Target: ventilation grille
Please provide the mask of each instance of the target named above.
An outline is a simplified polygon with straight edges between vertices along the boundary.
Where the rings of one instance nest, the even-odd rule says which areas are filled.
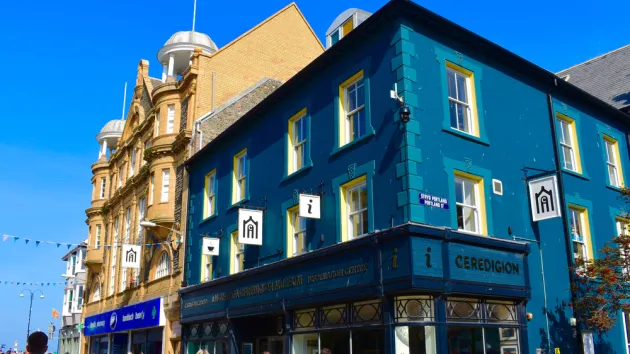
[[[503,186],[501,181],[496,179],[493,179],[492,182],[493,190],[494,194],[499,195],[503,195]]]

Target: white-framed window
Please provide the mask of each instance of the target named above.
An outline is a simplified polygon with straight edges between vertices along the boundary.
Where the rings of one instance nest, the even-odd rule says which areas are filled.
[[[163,169],[162,172],[162,180],[161,197],[160,202],[168,202],[169,198],[170,175],[170,169]]]
[[[154,195],[155,185],[155,177],[153,172],[150,176],[150,187],[148,199],[148,204],[151,205],[153,204]]]
[[[448,94],[451,128],[473,135],[475,134],[472,113],[472,109],[470,100],[474,96],[470,93],[472,92],[470,76],[462,72],[451,67],[447,67],[446,70],[447,74]]]
[[[355,25],[355,18],[356,14],[354,14],[350,17],[341,25],[328,35],[329,47],[337,43],[341,39],[350,33],[354,29]]]
[[[563,156],[564,166],[565,169],[577,172],[577,167],[575,159],[575,155],[574,146],[575,138],[573,135],[573,131],[571,127],[572,123],[567,121],[563,119],[558,118],[557,121],[559,140]]]
[[[98,224],[96,226],[96,236],[95,234],[96,247],[98,250],[101,246],[101,226],[102,225]]]
[[[175,113],[175,106],[176,105],[172,104],[167,106],[168,113],[167,122],[166,133],[168,134],[173,133],[174,129]]]
[[[630,236],[630,221],[629,221],[625,219],[617,219],[616,223],[617,235],[620,236]],[[622,258],[624,258],[624,259],[629,256],[626,251],[622,248],[619,249]],[[623,268],[624,273],[630,273],[630,269],[629,268],[625,268],[624,270]]]
[[[292,244],[293,247],[292,252],[293,256],[306,252],[307,248],[306,243],[306,218],[301,218],[299,215],[299,208],[296,208],[290,211],[291,230]]]
[[[307,149],[306,145],[308,137],[308,124],[305,109],[296,116],[290,119],[289,124],[289,140],[291,150],[289,158],[291,159],[288,172],[292,173],[301,169],[305,164]]]
[[[214,170],[207,175],[206,174],[205,187],[205,201],[204,218],[210,217],[215,214],[216,200],[216,170]]]
[[[208,255],[202,255],[202,262],[201,277],[200,281],[203,282],[212,280],[212,256]]]
[[[248,167],[247,154],[247,150],[235,156],[235,168],[234,172],[235,176],[235,193],[233,202],[235,203],[242,200],[246,197],[247,179]]]
[[[105,198],[106,184],[106,179],[104,176],[102,179],[101,177],[100,194],[100,199],[104,199]]]
[[[159,136],[160,128],[160,113],[159,109],[158,109],[155,114],[155,130],[154,134],[156,137]]]
[[[71,260],[71,271],[70,275],[74,275],[76,273],[76,269],[77,259],[76,253],[72,255]]]
[[[616,143],[607,139],[604,139],[605,148],[606,152],[606,160],[607,168],[610,184],[615,187],[621,187],[621,181],[619,172],[620,170],[618,164],[619,158]]]
[[[144,158],[144,151],[145,151],[151,147],[151,140],[149,139],[147,139],[144,144],[144,150],[141,157],[141,166],[144,166],[146,164],[146,160]]]
[[[623,313],[624,334],[624,335],[626,347],[626,353],[630,353],[630,313],[625,311]]]
[[[345,95],[344,93],[345,127],[345,144],[352,142],[365,135],[367,131],[367,123],[365,109],[365,96],[364,79],[362,75],[359,78],[344,86]]]
[[[111,251],[110,277],[109,286],[110,286],[109,293],[110,296],[114,294],[115,288],[117,257],[118,240],[119,232],[119,219],[117,216],[114,221],[113,241]]]
[[[137,238],[137,243],[142,243],[143,237],[142,238],[143,233],[143,229],[140,225],[140,224],[144,219],[145,215],[146,203],[146,199],[142,197],[139,201],[138,206],[138,211]]]
[[[67,309],[67,313],[70,314],[73,312],[74,296],[74,292],[73,290],[69,290],[68,295]]]
[[[131,217],[131,210],[129,207],[126,209],[125,220],[125,224],[124,239],[123,244],[129,244],[130,242],[130,237]]]
[[[81,284],[78,288],[78,292],[76,309],[80,312],[82,309],[84,293],[84,286],[82,285]]]
[[[368,210],[367,189],[367,185],[365,181],[346,188],[346,204],[348,219],[348,240],[351,240],[357,237],[360,237],[368,232]]]
[[[155,279],[158,279],[169,275],[170,273],[170,258],[167,252],[163,252],[159,259],[158,264],[156,271]]]
[[[478,181],[460,176],[455,176],[456,208],[458,229],[474,233],[481,233],[480,222],[480,201]]]
[[[137,154],[137,153],[136,149],[133,149],[131,155],[131,159],[129,169],[129,174],[128,178],[134,175],[136,162]]]
[[[93,294],[93,298],[92,301],[99,301],[101,298],[101,290],[100,283],[97,281],[94,286]]]
[[[571,236],[572,241],[573,245],[574,256],[574,260],[583,259],[585,262],[591,259],[586,242],[586,231],[585,211],[570,207],[569,210],[569,216]]]
[[[121,284],[120,292],[121,292],[127,289],[127,282],[128,268],[122,268]]]

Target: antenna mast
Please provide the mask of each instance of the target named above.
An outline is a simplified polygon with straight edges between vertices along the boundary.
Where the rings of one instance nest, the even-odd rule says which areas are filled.
[[[125,114],[126,96],[127,86],[127,82],[125,82],[124,91],[123,102],[122,113],[121,120],[125,120]]]
[[[198,1],[194,0],[193,17],[192,28],[192,32],[196,31],[195,30],[195,26],[196,12],[196,2]]]

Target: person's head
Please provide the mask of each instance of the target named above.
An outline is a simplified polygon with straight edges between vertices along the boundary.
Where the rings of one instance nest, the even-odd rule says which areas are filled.
[[[332,354],[330,349],[328,348],[322,348],[321,353],[322,354]]]
[[[48,339],[47,335],[40,331],[32,333],[29,337],[28,336],[26,350],[31,354],[43,354],[47,352],[48,347],[47,345]]]

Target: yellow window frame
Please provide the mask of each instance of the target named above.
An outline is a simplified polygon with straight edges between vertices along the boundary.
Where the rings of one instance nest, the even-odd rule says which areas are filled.
[[[293,156],[295,148],[294,142],[295,138],[294,123],[298,120],[305,117],[307,112],[307,108],[304,108],[291,117],[288,121],[288,133],[287,160],[288,174],[291,174],[300,169],[295,166]],[[299,168],[305,167],[305,161],[302,161],[302,167]]]
[[[475,182],[478,191],[479,213],[479,224],[480,230],[479,235],[488,236],[487,214],[485,194],[485,187],[484,180],[482,177],[464,172],[457,170],[454,171],[454,176],[466,179]],[[456,206],[455,211],[456,213]]]
[[[625,185],[623,169],[621,162],[620,154],[619,145],[617,140],[609,136],[604,134],[603,137],[604,140],[612,144],[614,149],[614,161],[617,168],[617,170],[620,186],[621,188],[625,187]],[[606,148],[605,145],[604,148]],[[606,153],[607,155],[607,150]]]
[[[247,153],[247,147],[238,153],[233,157],[233,163],[232,186],[232,205],[246,198],[247,178],[248,178],[247,174],[246,176],[245,184],[243,194],[243,198],[239,198],[237,194],[238,188],[237,190],[238,180],[238,161],[240,157]],[[249,172],[249,170],[246,171]]]
[[[216,184],[216,169],[214,169],[205,175],[204,188],[204,193],[203,216],[204,219],[216,214],[216,190],[213,189]],[[209,193],[211,189],[211,187],[214,194],[214,198],[212,204],[212,214],[209,214],[209,208],[208,199],[210,195]],[[214,184],[210,187],[209,183],[212,176],[214,176]]]
[[[366,175],[362,175],[340,186],[340,196],[341,200],[340,204],[341,208],[340,212],[341,228],[341,242],[345,242],[349,240],[348,229],[348,218],[349,216],[347,204],[347,191],[350,189],[363,183],[367,183],[367,179]],[[369,189],[366,193],[370,193]],[[370,206],[368,202],[368,209]]]
[[[476,91],[475,78],[474,72],[466,69],[460,66],[449,61],[445,61],[447,68],[457,72],[467,77],[468,78],[469,92],[467,88],[467,94],[470,95],[468,103],[470,107],[471,117],[472,130],[472,134],[464,132],[463,133],[471,135],[476,137],[480,137],[480,128],[478,118]],[[445,84],[448,85],[448,82]]]
[[[575,157],[576,171],[571,171],[581,174],[583,173],[582,169],[582,165],[579,144],[579,140],[575,120],[565,115],[560,113],[556,113],[556,118],[565,122],[569,124],[571,135],[571,141]],[[559,139],[557,143],[559,144]]]
[[[346,109],[345,105],[346,101],[346,88],[355,82],[364,77],[364,70],[360,70],[360,71],[356,73],[339,85],[339,94],[338,98],[339,102],[338,123],[338,134],[339,148],[350,143],[346,138],[347,134],[345,120],[346,122]],[[364,88],[364,90],[368,88]]]
[[[235,258],[237,253],[237,250],[239,246],[238,241],[238,229],[230,234],[230,274],[234,274],[237,273],[236,270]],[[244,257],[240,260],[239,268],[239,272],[243,271]]]
[[[212,280],[213,266],[212,256],[210,255],[202,255],[201,269],[200,274],[201,274],[200,281],[201,282],[203,282]],[[207,269],[206,266],[207,262],[209,259],[209,266]],[[207,280],[205,279],[208,278]]]
[[[580,218],[583,219],[584,225],[583,223],[584,240],[589,260],[593,260],[595,257],[593,250],[590,222],[589,213],[587,208],[578,205],[572,204],[568,204],[569,211],[573,210],[577,211]],[[571,234],[568,236],[571,237],[571,243],[573,243],[572,236]],[[569,217],[569,223],[570,221],[570,215]],[[571,233],[570,229],[569,233]]]
[[[286,244],[287,249],[286,253],[288,259],[295,255],[293,249],[294,244],[293,239],[293,219],[292,214],[299,210],[299,205],[294,206],[294,207],[287,209],[286,226],[285,224],[287,237]]]

